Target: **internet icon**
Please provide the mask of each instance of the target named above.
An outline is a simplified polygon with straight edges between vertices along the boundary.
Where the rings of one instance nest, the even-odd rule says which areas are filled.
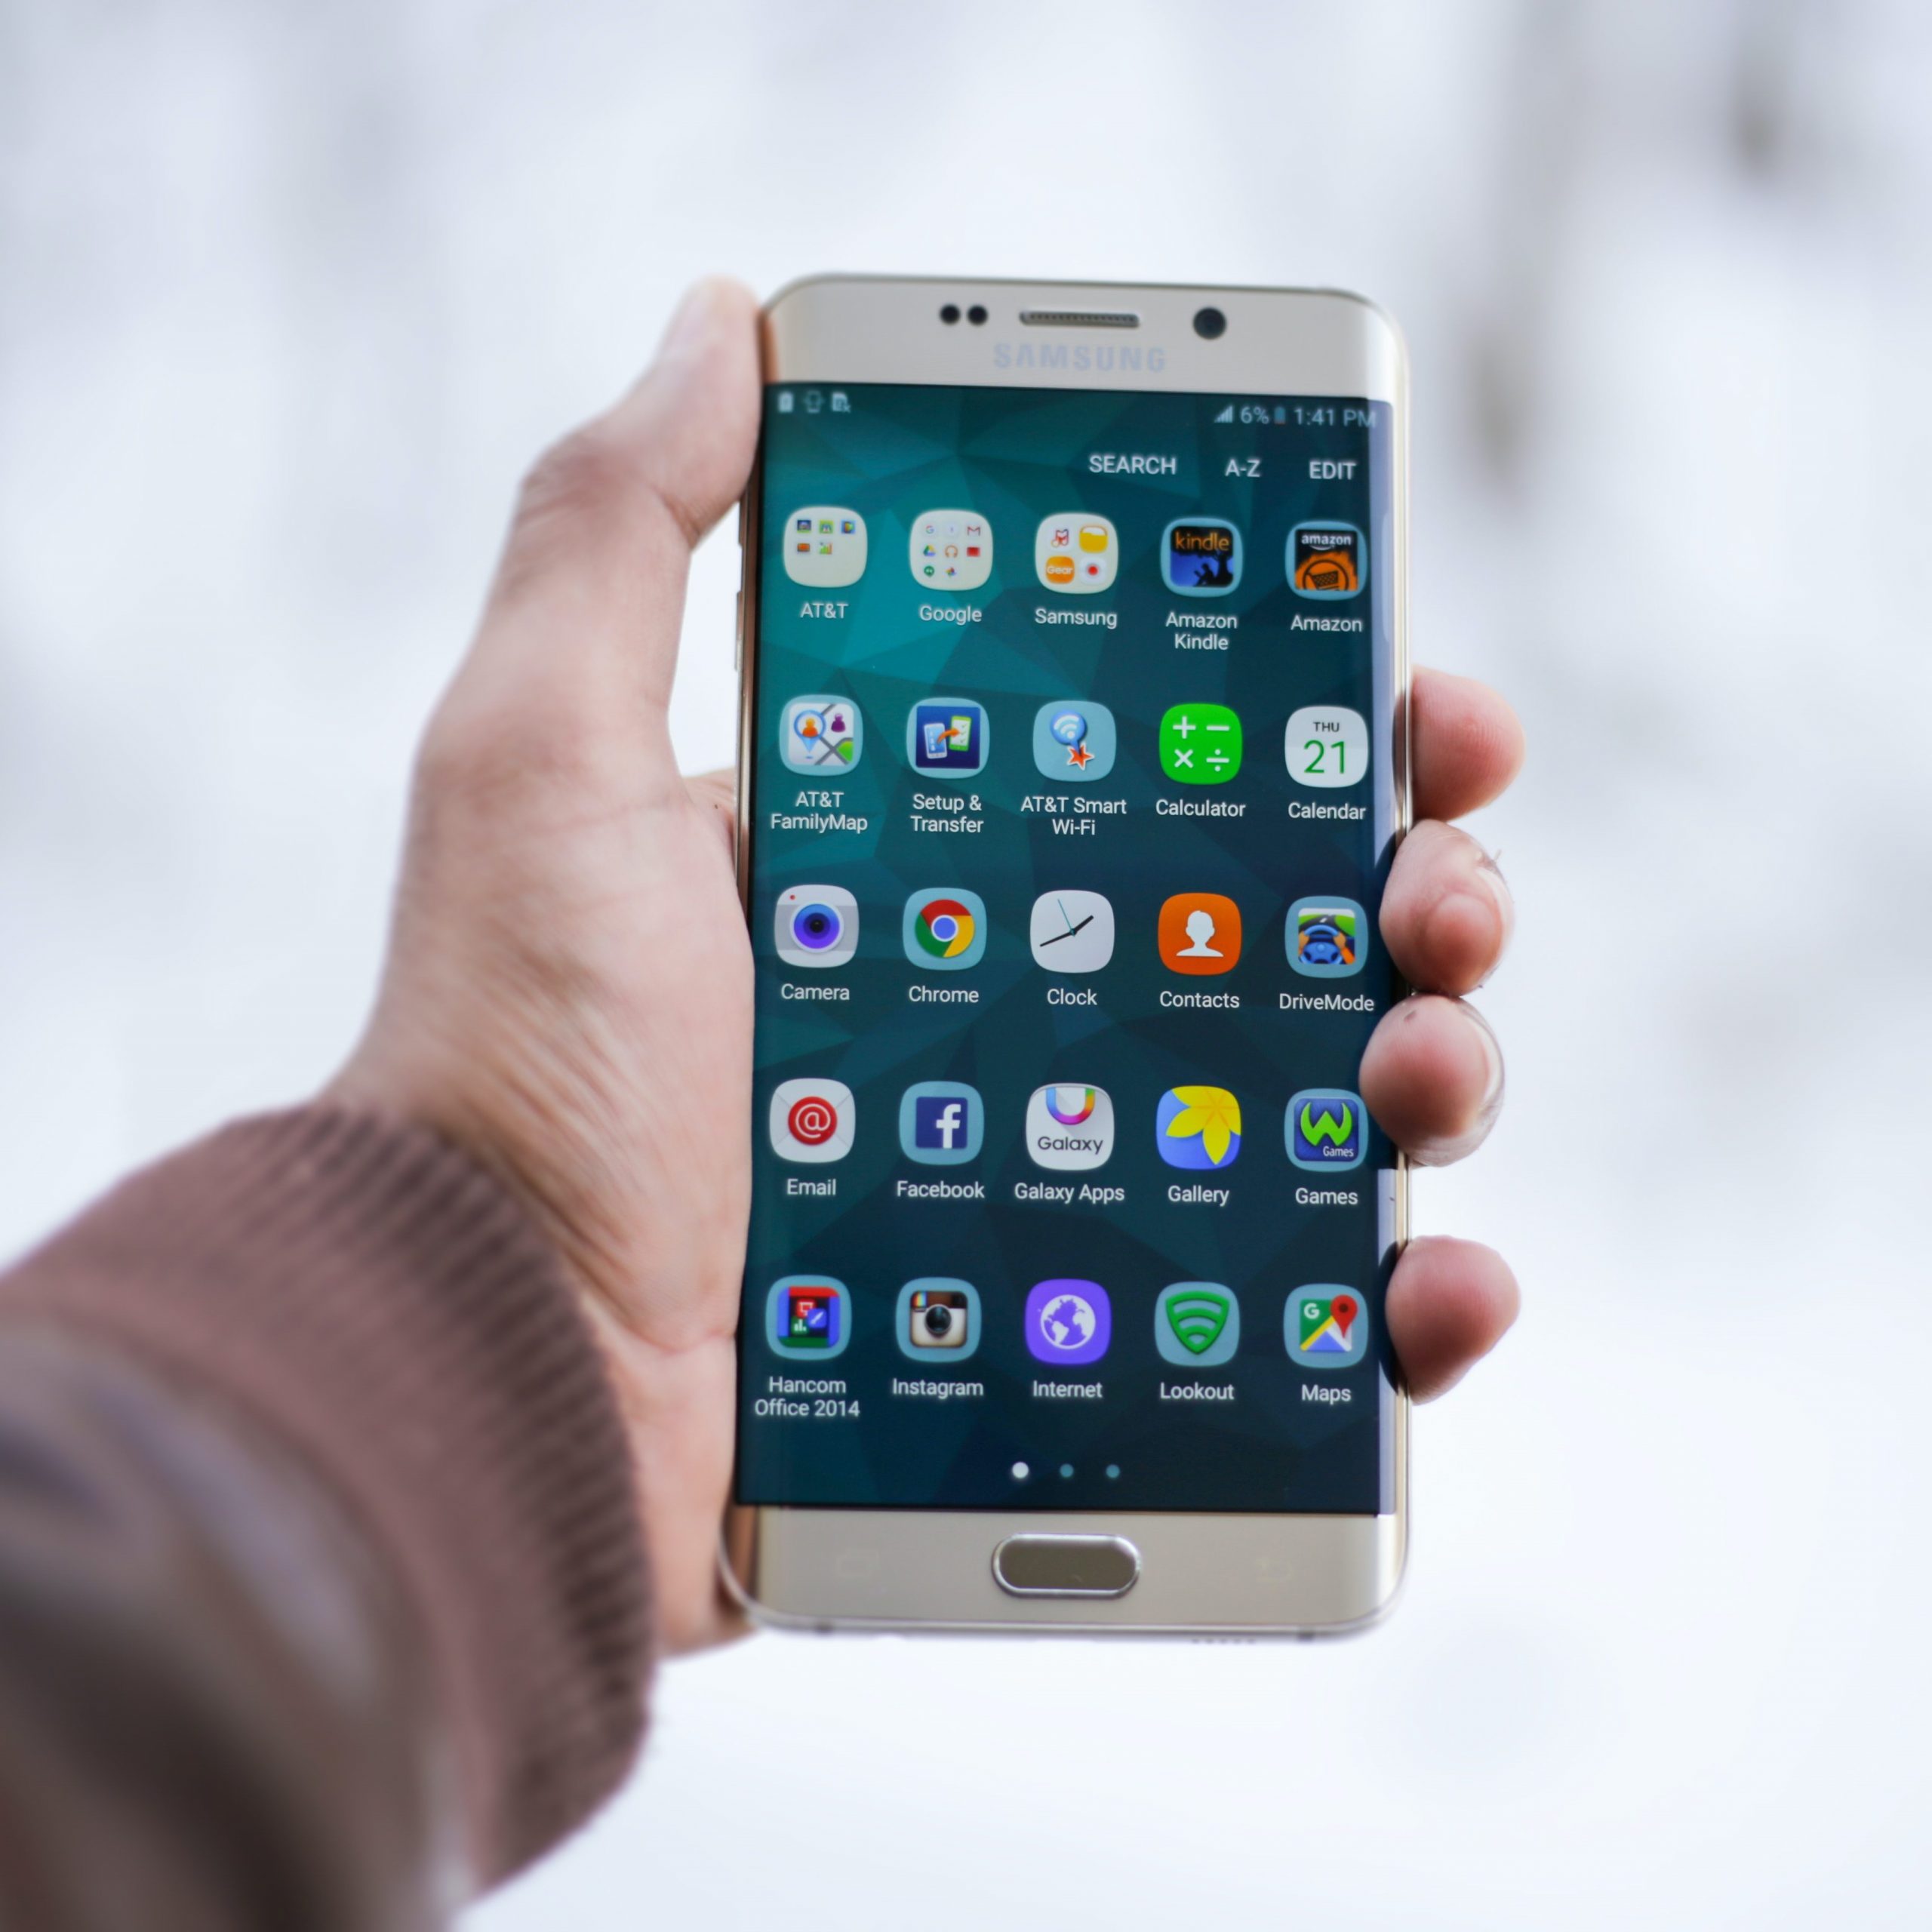
[[[1163,1288],[1157,1299],[1154,1314],[1155,1339],[1158,1352],[1164,1360],[1183,1367],[1197,1368],[1218,1366],[1231,1360],[1239,1347],[1240,1312],[1238,1298],[1226,1285],[1210,1282],[1184,1282]]]

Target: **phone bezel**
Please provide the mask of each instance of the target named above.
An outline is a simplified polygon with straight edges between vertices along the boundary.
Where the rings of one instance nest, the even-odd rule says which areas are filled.
[[[1405,1571],[1408,1521],[1409,1402],[1398,1388],[1390,1434],[1392,1511],[1377,1515],[870,1509],[728,1503],[719,1552],[724,1586],[749,1617],[777,1626],[822,1629],[1303,1636],[1361,1629],[1389,1611]],[[1386,404],[1394,412],[1391,586],[1398,838],[1411,823],[1407,635],[1408,366],[1401,331],[1380,307],[1346,291],[828,275],[790,283],[768,303],[762,316],[763,380],[1352,396]],[[1014,1534],[1124,1536],[1140,1552],[1140,1580],[1116,1598],[1013,1596],[995,1581],[992,1552]],[[737,847],[739,888],[749,919],[749,828],[759,583],[761,459],[740,506],[740,700]],[[1134,329],[1020,322],[1026,311],[1133,313]],[[1393,1177],[1395,1238],[1398,1251],[1409,1237],[1407,1164],[1398,1159]],[[1228,327],[1211,340],[1194,332],[1193,314],[1208,305],[1223,310]],[[964,318],[976,303],[989,312],[983,325]],[[951,325],[938,312],[949,302],[962,312]],[[1112,350],[1103,370],[1092,351]]]

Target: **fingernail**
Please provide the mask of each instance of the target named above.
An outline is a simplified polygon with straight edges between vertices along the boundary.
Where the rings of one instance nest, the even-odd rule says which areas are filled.
[[[709,281],[700,281],[685,292],[666,328],[659,346],[657,358],[660,361],[686,352],[703,337],[706,329],[715,298],[714,286]]]
[[[1487,1078],[1478,1117],[1486,1121],[1500,1106],[1505,1082],[1505,1068],[1500,1044],[1487,1023],[1473,1007],[1465,1006],[1461,1009],[1477,1031],[1486,1058]]]
[[[1481,855],[1475,875],[1491,896],[1501,918],[1505,947],[1513,934],[1515,917],[1514,900],[1505,877],[1495,857],[1484,851]]]

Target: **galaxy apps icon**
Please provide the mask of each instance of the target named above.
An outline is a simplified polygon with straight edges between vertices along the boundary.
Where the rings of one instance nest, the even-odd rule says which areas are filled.
[[[1026,1118],[1025,1136],[1027,1153],[1035,1165],[1051,1170],[1072,1171],[1097,1168],[1109,1160],[1115,1143],[1115,1111],[1111,1097],[1103,1088],[1078,1082],[1065,1082],[1041,1087],[1030,1097]]]

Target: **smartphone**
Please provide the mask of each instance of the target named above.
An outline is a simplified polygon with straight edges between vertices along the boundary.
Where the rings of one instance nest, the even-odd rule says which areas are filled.
[[[1368,1035],[1401,989],[1378,934],[1378,903],[1406,819],[1406,352],[1391,320],[1363,299],[1332,291],[830,277],[792,285],[765,311],[761,445],[743,512],[738,865],[756,962],[753,1191],[740,1334],[736,1470],[722,1547],[728,1585],[755,1617],[800,1627],[1308,1634],[1362,1626],[1389,1605],[1405,1560],[1407,1407],[1383,1320],[1385,1288],[1406,1231],[1405,1173],[1356,1091]]]

